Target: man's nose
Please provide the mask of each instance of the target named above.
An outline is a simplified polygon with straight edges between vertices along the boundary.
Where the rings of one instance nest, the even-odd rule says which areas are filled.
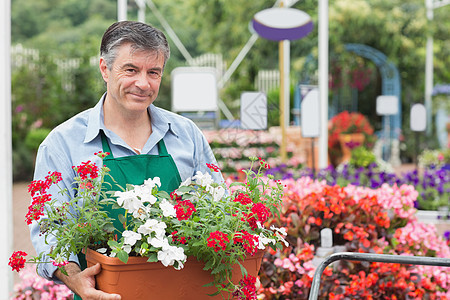
[[[140,72],[142,73],[139,73],[135,83],[136,86],[141,89],[144,90],[148,89],[150,87],[150,83],[149,78],[145,75],[147,74]]]

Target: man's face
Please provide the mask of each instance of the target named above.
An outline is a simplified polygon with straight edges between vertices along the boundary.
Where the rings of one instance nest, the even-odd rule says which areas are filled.
[[[107,68],[105,60],[101,57],[100,62],[100,68],[103,78],[107,84],[107,96],[106,101],[116,109],[124,110],[129,113],[146,111],[147,107],[154,102],[157,97],[161,81],[164,64],[164,59],[163,55],[159,53],[132,49],[130,44],[124,44],[117,49],[117,56],[110,69]]]

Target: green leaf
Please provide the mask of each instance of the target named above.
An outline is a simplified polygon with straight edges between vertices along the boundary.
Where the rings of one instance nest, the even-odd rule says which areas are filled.
[[[118,242],[113,240],[110,240],[109,239],[108,244],[111,248],[115,248],[119,247],[119,243]]]
[[[155,253],[151,253],[148,258],[147,262],[158,262],[157,254]]]
[[[64,275],[69,276],[66,270],[65,266],[61,266],[63,267],[59,267],[59,269]]]
[[[118,217],[119,221],[123,224],[127,223],[126,222],[126,219],[123,214],[119,214]]]
[[[182,193],[187,193],[191,191],[192,189],[192,187],[186,186],[181,186],[183,187],[179,187],[176,191]]]
[[[243,276],[247,276],[248,272],[247,274],[247,271],[243,265],[238,261],[237,262],[240,267],[241,271],[241,272]]]
[[[123,251],[125,250],[120,250],[117,254],[117,256],[122,262],[127,263],[129,257],[127,252]]]
[[[210,257],[212,258],[210,259],[206,262],[204,269],[203,267],[204,270],[208,270],[212,268],[212,267],[215,263],[215,261],[214,257]]]
[[[158,191],[157,196],[159,198],[161,198],[170,199],[170,195],[165,191]]]

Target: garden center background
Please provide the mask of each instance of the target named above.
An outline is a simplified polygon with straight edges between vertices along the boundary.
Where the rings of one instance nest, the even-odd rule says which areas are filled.
[[[423,211],[445,210],[449,197],[448,176],[441,172],[449,165],[450,59],[450,1],[443,0],[373,1],[366,0],[304,1],[259,1],[255,3],[240,0],[220,1],[194,0],[190,1],[56,0],[7,0],[1,3],[0,56],[1,66],[11,66],[0,71],[1,120],[0,177],[1,204],[0,211],[0,236],[4,237],[0,252],[1,261],[7,261],[13,250],[28,250],[33,255],[23,217],[29,204],[26,186],[32,175],[35,151],[49,130],[76,113],[94,105],[104,89],[97,67],[98,45],[104,29],[117,19],[142,20],[161,28],[167,33],[172,48],[172,56],[166,68],[157,105],[174,111],[172,85],[177,73],[173,71],[192,66],[203,68],[216,79],[216,106],[206,110],[203,103],[198,109],[176,109],[178,113],[191,117],[204,131],[226,176],[237,176],[247,155],[265,156],[283,179],[318,175],[321,168],[330,164],[341,167],[351,159],[343,159],[343,147],[350,145],[353,169],[340,169],[334,182],[349,184],[366,177],[366,185],[382,183],[380,177],[372,178],[364,172],[369,170],[366,160],[378,163],[377,175],[393,173],[409,184],[416,183]],[[308,35],[285,44],[258,36],[249,24],[258,12],[281,5],[305,12],[315,26]],[[322,112],[326,105],[326,127],[322,123],[320,136],[307,137],[300,127],[302,102],[312,89],[318,89]],[[261,121],[245,127],[243,122],[242,97],[243,92],[256,92],[266,113],[257,112]],[[371,126],[357,129],[366,139],[361,142],[351,140],[339,142],[339,134],[352,132],[354,126],[344,125],[342,112],[361,113]],[[376,98],[389,89],[396,90],[399,109],[394,116],[383,116],[377,113]],[[0,265],[0,277],[9,279],[0,282],[0,299],[7,299],[19,280],[5,263]],[[411,130],[410,110],[414,104],[423,104],[426,109],[426,128],[424,132]],[[402,174],[412,176],[417,167],[422,177],[409,181]],[[289,58],[287,70],[281,70],[283,52]],[[443,225],[437,232],[441,237],[448,229]],[[425,212],[431,224],[438,221]],[[397,70],[398,82],[390,77]],[[366,151],[352,151],[362,145]],[[288,86],[280,89],[283,80]],[[194,79],[199,74],[189,73]]]

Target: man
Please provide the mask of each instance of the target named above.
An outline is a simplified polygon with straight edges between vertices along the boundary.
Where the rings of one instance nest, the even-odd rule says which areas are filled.
[[[60,187],[67,188],[72,197],[75,192],[72,185],[75,174],[71,167],[89,160],[100,164],[100,159],[93,154],[99,151],[112,152],[103,162],[111,169],[110,175],[123,187],[126,183],[141,184],[147,178],[158,176],[166,191],[172,191],[184,180],[191,177],[198,171],[207,172],[206,163],[217,163],[204,136],[192,121],[154,106],[153,103],[157,97],[165,65],[170,55],[168,43],[163,33],[157,29],[145,24],[137,22],[123,21],[111,25],[104,34],[101,42],[99,67],[107,90],[96,106],[77,115],[55,128],[39,147],[34,178],[39,179],[44,178],[49,171],[60,171],[63,177]],[[83,299],[120,299],[119,295],[108,294],[95,289],[95,275],[101,271],[99,265],[82,270],[78,257],[75,253],[66,267],[69,276],[65,276],[51,264],[40,264],[38,273],[45,278],[65,283],[72,291]],[[39,234],[39,227],[35,221],[30,227],[32,241],[37,253],[48,253],[50,248]],[[224,181],[220,173],[212,173],[214,180],[218,182]],[[56,196],[56,189],[48,191]]]

